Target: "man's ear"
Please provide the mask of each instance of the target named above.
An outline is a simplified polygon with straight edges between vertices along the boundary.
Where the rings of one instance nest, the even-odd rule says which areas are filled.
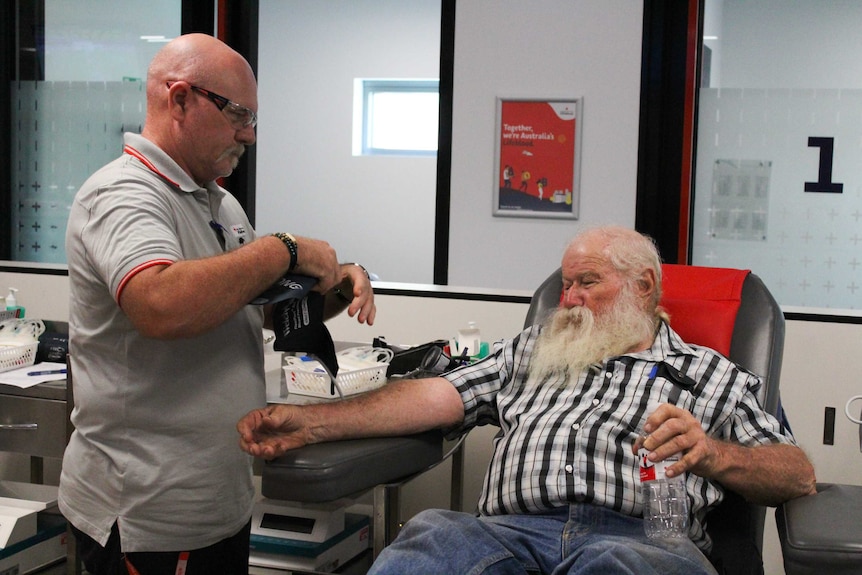
[[[168,107],[172,118],[176,120],[180,120],[184,117],[185,113],[188,95],[190,90],[184,86],[178,85],[169,90],[169,96]]]
[[[656,271],[650,268],[646,268],[641,273],[641,275],[636,284],[639,296],[644,299],[648,299],[655,293],[657,285]]]

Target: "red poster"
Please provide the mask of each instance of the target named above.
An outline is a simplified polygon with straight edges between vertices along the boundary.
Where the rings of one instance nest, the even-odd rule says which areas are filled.
[[[498,192],[494,214],[533,217],[577,217],[577,179],[578,127],[580,120],[579,101],[526,101],[500,100],[498,114]]]

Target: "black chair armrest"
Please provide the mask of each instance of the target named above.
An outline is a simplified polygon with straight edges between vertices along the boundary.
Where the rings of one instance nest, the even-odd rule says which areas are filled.
[[[817,484],[817,494],[801,497],[787,502],[776,509],[776,521],[787,575],[798,575],[813,574],[848,575],[862,573],[862,485]]]
[[[265,463],[262,472],[262,495],[267,498],[312,503],[328,502],[361,493],[381,484],[395,483],[421,472],[443,460],[443,436],[438,430],[410,436],[348,440],[311,445],[293,451]]]

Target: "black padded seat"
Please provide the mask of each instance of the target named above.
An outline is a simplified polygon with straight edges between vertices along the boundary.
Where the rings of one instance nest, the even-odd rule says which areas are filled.
[[[776,522],[780,538],[786,575],[857,575],[862,573],[862,530],[858,529],[862,514],[862,486],[824,483],[818,483],[817,494],[791,500],[776,509]]]
[[[439,431],[431,431],[411,436],[348,440],[310,445],[292,451],[265,463],[262,473],[262,495],[267,498],[309,503],[322,503],[356,495],[381,484],[393,483],[421,472],[440,462],[443,457],[443,437]]]

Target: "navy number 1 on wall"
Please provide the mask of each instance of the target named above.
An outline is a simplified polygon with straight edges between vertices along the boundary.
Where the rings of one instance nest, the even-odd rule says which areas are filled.
[[[820,147],[819,173],[817,182],[805,182],[804,187],[805,192],[836,193],[843,193],[843,183],[832,182],[833,155],[834,149],[834,138],[830,137],[809,137],[808,142],[809,147]]]

